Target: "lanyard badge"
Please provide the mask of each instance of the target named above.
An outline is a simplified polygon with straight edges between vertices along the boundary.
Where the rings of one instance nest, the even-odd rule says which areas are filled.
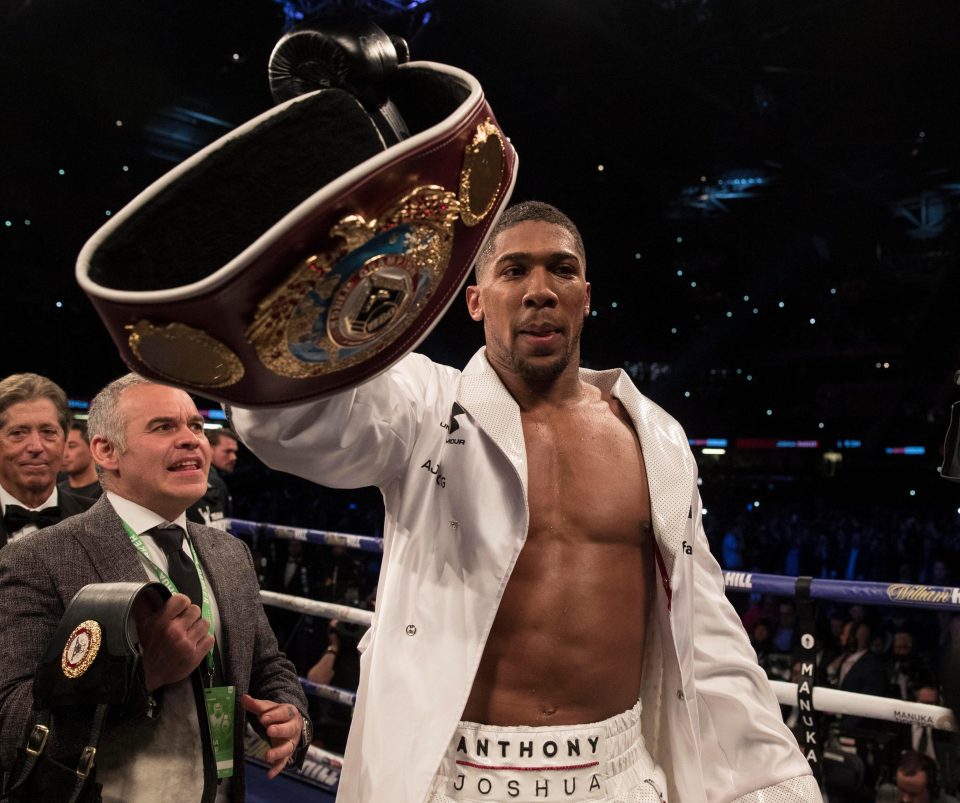
[[[206,710],[218,778],[224,778],[233,776],[234,741],[235,693],[235,686],[218,686],[204,689]]]

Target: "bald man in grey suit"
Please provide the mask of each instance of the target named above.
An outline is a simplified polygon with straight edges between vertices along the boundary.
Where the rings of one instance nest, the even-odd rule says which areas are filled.
[[[104,801],[240,801],[244,800],[243,739],[244,712],[264,729],[272,745],[267,755],[272,778],[290,762],[301,760],[311,736],[305,699],[293,665],[282,655],[264,614],[250,554],[244,543],[220,531],[185,521],[184,510],[205,492],[210,451],[196,407],[186,393],[130,375],[109,385],[94,401],[90,418],[91,445],[106,493],[90,510],[0,550],[0,756],[4,769],[11,769],[17,748],[32,723],[32,682],[35,668],[66,607],[78,590],[87,583],[154,580],[177,559],[176,549],[166,555],[150,533],[172,523],[186,531],[182,550],[189,556],[191,545],[209,587],[211,623],[201,617],[201,608],[185,595],[177,592],[158,610],[137,616],[143,669],[124,711],[115,711],[97,751],[98,781],[103,784]],[[218,684],[236,686],[233,777],[218,783],[202,690],[207,681],[205,660],[216,643]],[[48,752],[68,764],[84,748],[90,719],[63,710],[54,714]]]

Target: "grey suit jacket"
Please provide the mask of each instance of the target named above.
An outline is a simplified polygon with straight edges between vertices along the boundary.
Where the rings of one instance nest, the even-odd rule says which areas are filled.
[[[32,685],[35,668],[67,605],[79,589],[88,583],[150,580],[105,494],[87,511],[0,549],[0,762],[6,770],[13,766],[16,750],[32,720]],[[247,692],[262,699],[293,704],[306,718],[307,704],[294,668],[281,652],[264,613],[251,557],[245,544],[222,531],[188,522],[188,530],[219,607],[224,642],[220,647],[227,683],[235,686],[238,703],[235,766],[231,800],[244,800],[243,713],[239,706],[240,695]],[[87,729],[55,716],[48,750],[55,756],[70,756],[82,750]],[[143,691],[120,716],[141,717],[146,715]]]

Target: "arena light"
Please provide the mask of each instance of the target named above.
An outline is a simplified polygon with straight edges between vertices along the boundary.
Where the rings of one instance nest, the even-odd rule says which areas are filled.
[[[735,440],[735,447],[739,449],[754,450],[797,449],[816,449],[820,447],[820,442],[817,440],[807,440],[764,438],[739,438]]]
[[[726,454],[726,449],[722,448],[712,448],[708,447],[702,449],[702,454],[707,455],[717,455],[717,456]]]
[[[893,455],[907,455],[914,456],[926,454],[926,448],[923,446],[906,446],[902,447],[886,447],[884,451],[886,454]]]
[[[727,438],[708,438],[704,439],[687,439],[690,446],[717,448],[726,448],[729,444]]]

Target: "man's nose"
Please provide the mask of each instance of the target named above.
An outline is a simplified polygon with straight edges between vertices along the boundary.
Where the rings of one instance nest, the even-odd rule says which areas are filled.
[[[528,275],[523,302],[524,306],[536,308],[545,307],[553,307],[557,305],[558,298],[553,285],[553,276],[547,269],[538,267],[533,269]]]
[[[30,431],[27,438],[26,449],[32,453],[41,453],[44,449],[44,445],[39,430],[34,429]]]
[[[178,439],[178,445],[187,448],[196,448],[199,446],[201,434],[195,431],[186,425],[185,427],[181,428],[180,435]]]

